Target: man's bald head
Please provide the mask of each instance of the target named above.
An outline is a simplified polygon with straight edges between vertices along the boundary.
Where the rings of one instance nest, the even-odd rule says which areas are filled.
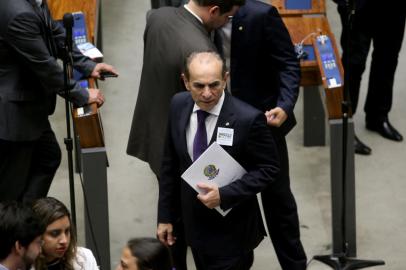
[[[190,93],[197,106],[201,109],[208,112],[217,104],[221,97],[226,86],[226,81],[228,77],[224,62],[218,54],[214,52],[199,52],[197,53],[193,53],[187,58],[185,72],[182,76],[185,84],[185,86]]]
[[[187,57],[184,66],[184,75],[186,79],[190,79],[190,66],[193,61],[197,61],[202,64],[204,63],[213,62],[217,62],[221,67],[221,74],[223,78],[226,75],[227,71],[226,65],[224,60],[223,60],[219,54],[213,51],[209,51],[205,52],[194,52]]]

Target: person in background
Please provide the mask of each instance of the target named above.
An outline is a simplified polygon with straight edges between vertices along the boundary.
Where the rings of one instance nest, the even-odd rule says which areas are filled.
[[[57,59],[62,59],[64,54],[65,30],[60,23],[53,20],[45,0],[1,0],[0,5],[0,201],[15,200],[30,202],[47,195],[52,181],[61,161],[61,151],[58,143],[48,118],[55,111],[57,94],[64,96],[64,72]],[[72,56],[74,68],[81,72],[84,77],[101,78],[101,72],[109,72],[117,74],[113,67],[104,63],[96,63],[84,55],[74,46]],[[100,107],[104,102],[104,96],[99,89],[81,87],[78,82],[71,80],[69,84],[69,100],[76,106],[82,106],[91,103],[96,103]]]
[[[299,92],[300,76],[300,66],[289,33],[276,8],[271,5],[255,0],[247,0],[245,5],[240,8],[229,23],[216,31],[215,42],[219,50],[225,59],[230,71],[228,86],[231,95],[253,106],[264,113],[267,117],[267,123],[275,140],[280,159],[280,172],[276,180],[261,192],[261,196],[265,219],[274,248],[282,269],[287,270],[306,270],[307,260],[306,255],[300,239],[300,231],[298,213],[296,202],[290,187],[289,162],[287,145],[285,137],[296,124],[294,109]]]
[[[21,203],[13,202],[5,202],[4,204],[0,203],[0,270],[28,270],[34,262],[41,250],[41,246],[42,242],[41,238],[45,228],[38,217],[35,214],[30,207],[22,205]]]
[[[142,238],[134,238],[129,240],[126,245],[123,249],[121,254],[120,263],[116,268],[116,270],[173,270],[172,265],[172,260],[169,248],[163,244],[155,238],[149,238],[146,237]]]
[[[341,45],[343,52],[342,58],[344,65],[347,54],[349,57],[349,67],[350,72],[349,85],[349,91],[352,111],[354,115],[357,110],[360,89],[362,76],[366,67],[366,63],[371,44],[373,45],[372,57],[368,85],[367,97],[364,105],[366,128],[371,131],[376,132],[385,138],[390,140],[399,142],[403,140],[401,133],[393,127],[389,120],[389,114],[392,107],[394,78],[397,66],[399,53],[402,45],[405,28],[406,16],[406,9],[403,1],[391,1],[386,10],[382,9],[382,3],[376,0],[354,0],[355,6],[355,14],[352,15],[352,26],[348,37],[346,25],[348,20],[346,0],[334,0],[338,5],[338,10],[342,24]],[[365,144],[355,135],[354,147],[357,154],[367,155],[371,154],[371,148]],[[349,40],[349,46],[346,45]]]
[[[42,221],[46,227],[45,233],[43,235],[43,241],[42,252],[35,262],[33,270],[99,270],[95,258],[90,250],[82,247],[77,247],[77,241],[76,232],[71,220],[70,213],[64,204],[55,198],[49,197],[45,198],[41,198],[34,202],[33,209],[36,214]]]

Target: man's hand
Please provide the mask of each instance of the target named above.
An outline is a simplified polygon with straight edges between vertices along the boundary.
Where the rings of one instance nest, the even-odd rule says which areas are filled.
[[[173,231],[173,225],[170,223],[159,223],[157,229],[157,235],[159,240],[163,243],[170,246],[174,244],[176,240],[172,233]]]
[[[278,107],[277,107],[273,109],[265,112],[265,115],[267,119],[267,124],[271,126],[278,127],[279,127],[285,122],[288,117],[286,113],[282,108]]]
[[[105,101],[104,96],[100,90],[98,89],[93,88],[89,88],[88,90],[89,94],[88,104],[95,103],[97,103],[98,108],[99,107],[103,105],[104,101]]]
[[[105,63],[98,63],[93,70],[91,74],[91,76],[92,78],[104,80],[104,77],[102,76],[101,75],[102,72],[108,72],[118,76],[118,74],[114,67]]]
[[[204,205],[210,209],[212,209],[215,207],[219,206],[221,201],[220,198],[219,189],[217,185],[213,184],[197,183],[197,187],[203,190],[205,194],[198,194],[197,197]]]

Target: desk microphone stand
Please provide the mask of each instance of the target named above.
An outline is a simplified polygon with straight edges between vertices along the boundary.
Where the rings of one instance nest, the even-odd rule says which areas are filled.
[[[63,17],[63,24],[66,30],[65,45],[65,54],[63,58],[64,82],[65,106],[66,121],[67,131],[67,136],[64,141],[68,155],[68,162],[69,180],[70,194],[71,214],[72,222],[76,227],[76,217],[75,196],[74,183],[73,160],[73,142],[71,134],[71,127],[70,118],[71,114],[70,109],[70,88],[71,90],[70,79],[72,78],[73,70],[72,50],[73,46],[72,28],[74,23],[73,15],[70,13],[66,13]]]
[[[346,56],[344,60],[344,74],[345,80],[343,92],[342,111],[343,132],[342,137],[342,201],[340,209],[341,217],[341,223],[340,221],[342,238],[341,249],[341,253],[330,255],[318,255],[314,256],[314,259],[328,265],[335,270],[347,270],[358,269],[385,264],[385,262],[380,260],[362,260],[351,257],[347,257],[348,251],[348,244],[346,230],[346,210],[347,202],[346,191],[347,187],[346,185],[347,165],[346,167],[348,151],[347,153],[348,133],[348,120],[350,111],[349,88],[350,67],[349,63],[351,48],[351,38],[350,33],[352,29],[352,18],[355,12],[354,4],[354,0],[346,0],[346,11],[347,19],[345,23],[345,29],[347,36],[346,44],[345,45],[347,49]]]

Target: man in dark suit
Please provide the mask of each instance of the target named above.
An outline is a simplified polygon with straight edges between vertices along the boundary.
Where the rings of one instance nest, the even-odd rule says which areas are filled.
[[[229,16],[233,15],[244,0],[211,1],[207,0],[191,0],[187,5],[178,8],[170,7],[164,7],[152,12],[148,18],[144,34],[144,58],[140,84],[127,149],[127,153],[149,163],[153,172],[158,175],[160,170],[167,117],[171,97],[176,93],[185,89],[182,83],[181,76],[184,60],[191,53],[195,51],[217,50],[210,39],[210,33],[213,29],[223,26],[228,20]]]
[[[295,125],[296,121],[293,111],[298,95],[300,79],[300,67],[288,32],[275,7],[255,0],[247,0],[245,5],[240,8],[233,18],[231,22],[218,31],[216,41],[218,47],[230,66],[230,83],[229,88],[233,96],[242,100],[262,111],[266,114],[269,126],[274,136],[280,157],[280,173],[275,182],[269,185],[261,194],[263,207],[268,229],[279,261],[283,270],[302,270],[306,268],[307,259],[300,238],[299,222],[296,203],[290,188],[289,165],[288,153],[285,136]]]
[[[61,160],[61,152],[47,117],[55,110],[56,94],[62,92],[64,87],[63,71],[57,61],[63,52],[65,33],[64,29],[51,18],[45,1],[37,0],[1,0],[0,5],[0,201],[11,200],[33,200],[40,197],[46,196],[52,180]],[[103,63],[97,64],[84,56],[75,48],[73,55],[74,66],[86,76],[99,78],[101,70],[115,72],[112,67]],[[83,89],[75,82],[71,82],[70,99],[76,105],[81,106],[85,104],[95,102],[102,106],[104,100],[102,93],[97,89]]]
[[[217,269],[249,269],[253,260],[253,250],[263,238],[265,232],[263,226],[256,195],[274,181],[278,172],[279,160],[274,142],[270,131],[266,124],[266,118],[262,112],[224,92],[228,75],[224,64],[219,55],[213,52],[193,53],[188,59],[183,77],[186,88],[191,93],[183,92],[175,95],[170,107],[168,128],[159,186],[158,225],[157,233],[160,240],[167,244],[172,244],[175,240],[172,234],[173,224],[181,214],[185,230],[186,240],[192,250],[197,268],[206,270]],[[247,170],[246,174],[230,184],[220,188],[214,184],[197,184],[204,192],[198,195],[180,176],[204,150],[208,143],[215,140],[220,128],[226,128],[233,134],[230,146],[222,146],[229,154]],[[225,210],[232,208],[231,212],[223,217],[213,208],[218,206]]]
[[[404,34],[406,18],[406,10],[404,1],[391,1],[386,10],[383,10],[382,2],[375,0],[354,0],[355,6],[355,14],[352,15],[352,26],[348,35],[346,27],[348,20],[346,0],[334,0],[338,5],[338,9],[343,27],[341,37],[341,46],[343,50],[343,58],[344,68],[346,68],[345,61],[348,54],[349,60],[348,67],[350,71],[349,88],[352,112],[355,114],[357,108],[362,76],[365,70],[368,53],[373,42],[373,48],[366,101],[364,106],[366,126],[367,129],[378,133],[385,138],[395,141],[403,141],[403,136],[390,124],[388,116],[392,106],[394,78]],[[356,137],[354,144],[356,153],[366,155],[371,154],[371,149]]]
[[[220,27],[228,21],[229,17],[234,14],[239,6],[243,4],[245,0],[192,0],[186,5],[178,8],[170,7],[165,7],[155,10],[148,16],[144,36],[144,55],[141,79],[127,149],[128,154],[147,162],[154,173],[159,177],[163,152],[164,138],[167,122],[170,100],[175,93],[186,90],[182,82],[181,77],[184,61],[189,54],[195,51],[217,50],[209,37],[213,29]],[[186,247],[177,248],[181,243],[182,228],[177,226],[178,236],[178,243],[172,248],[176,269],[181,270],[186,269]]]

